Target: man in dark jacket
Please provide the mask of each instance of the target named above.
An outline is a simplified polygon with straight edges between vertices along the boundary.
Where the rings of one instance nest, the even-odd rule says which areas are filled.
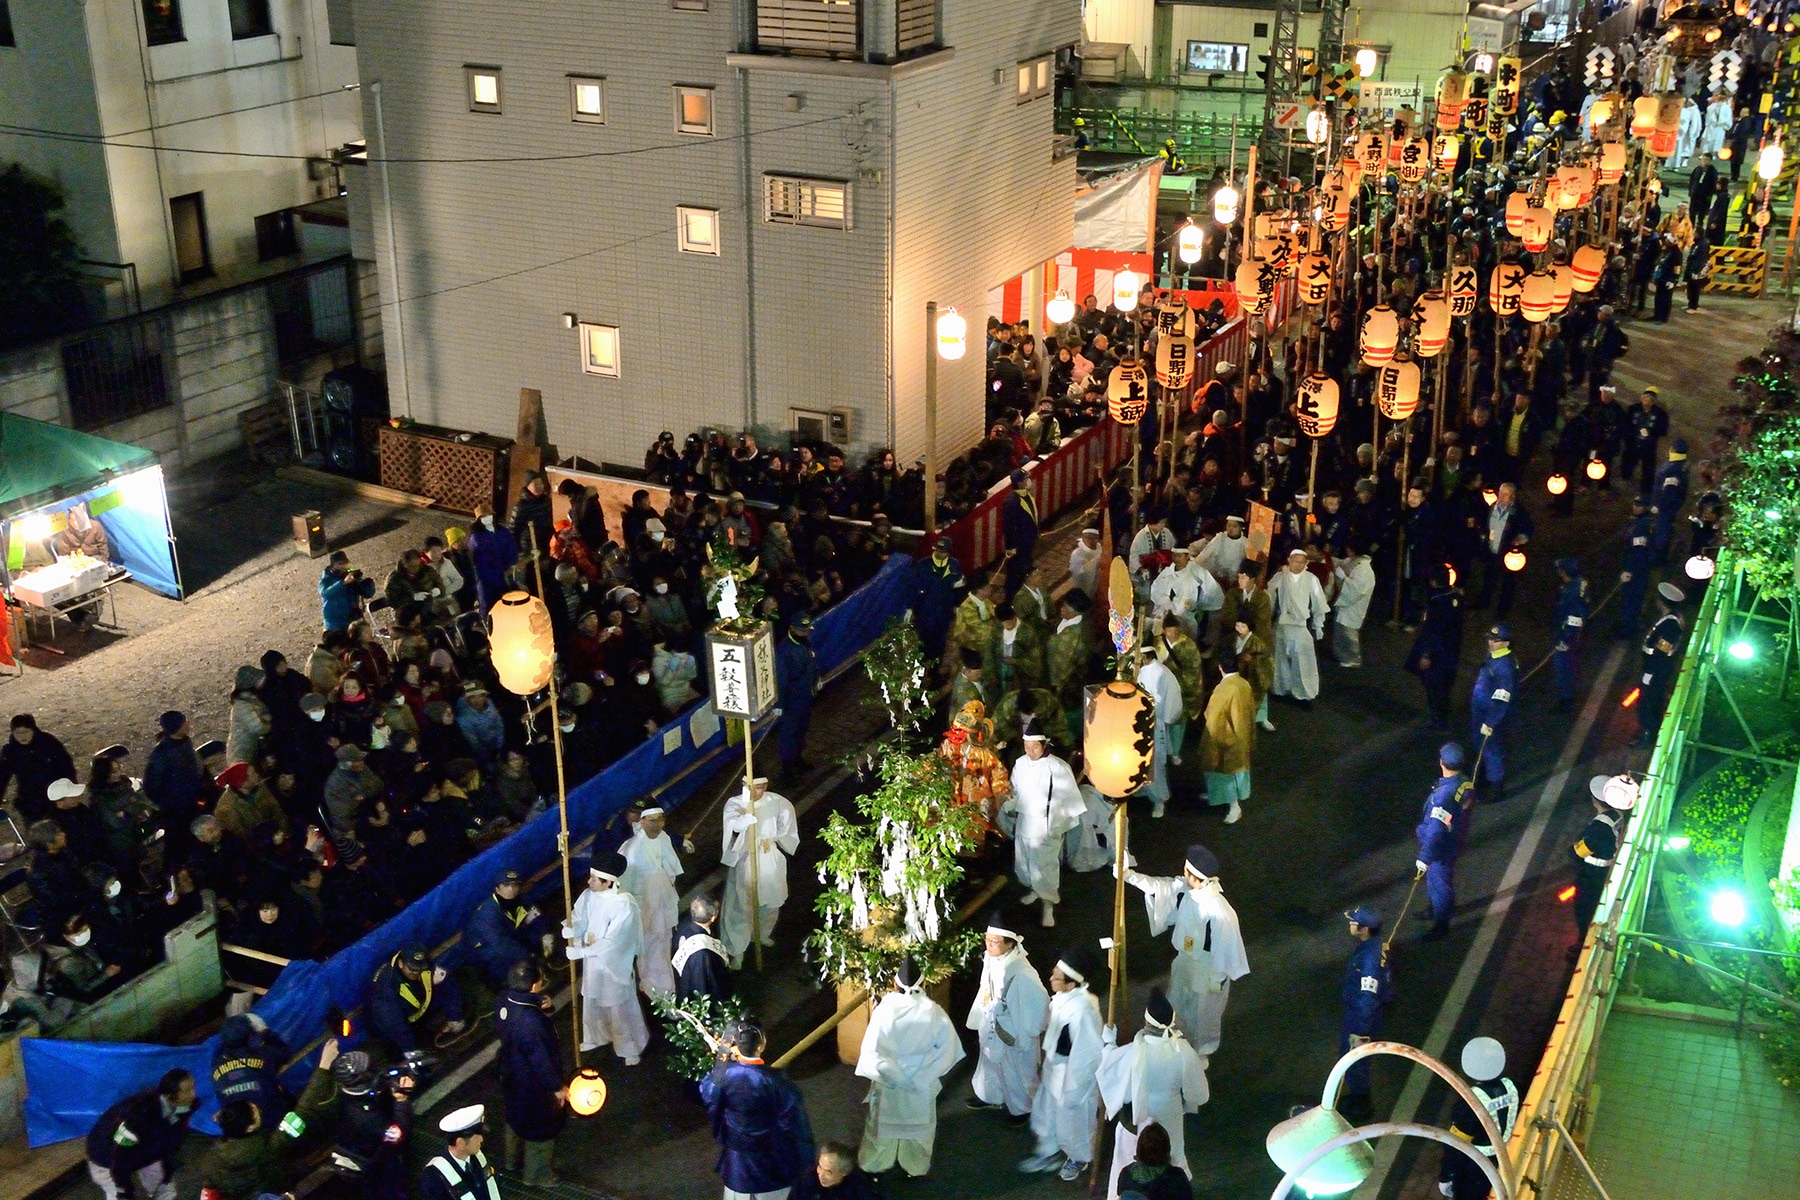
[[[189,722],[183,713],[171,709],[158,716],[159,740],[150,754],[143,782],[143,793],[157,806],[166,831],[165,862],[175,863],[184,861],[192,842],[190,826],[198,811],[201,797],[209,790],[210,780],[191,740]]]
[[[554,929],[544,922],[535,906],[528,906],[519,899],[525,881],[517,870],[507,869],[497,878],[492,894],[477,907],[464,931],[464,945],[487,980],[495,987],[504,987],[517,964],[531,960],[539,947],[553,944]]]
[[[552,513],[546,481],[542,475],[533,475],[527,482],[508,516],[507,526],[521,550],[530,550],[534,546],[539,553],[548,553],[553,528]]]
[[[800,1092],[789,1079],[766,1066],[762,1057],[765,1041],[761,1026],[748,1016],[732,1022],[725,1031],[723,1057],[699,1086],[720,1151],[716,1167],[728,1193],[756,1194],[785,1191],[814,1163],[815,1151],[810,1124]]]
[[[319,1062],[293,1109],[284,1115],[272,1113],[249,1098],[236,1098],[223,1103],[216,1117],[222,1136],[201,1164],[200,1177],[203,1200],[249,1200],[293,1186],[299,1169],[299,1160],[308,1148],[316,1145],[337,1094],[332,1068],[339,1055],[336,1038],[328,1040],[321,1049]]]
[[[1449,566],[1439,565],[1433,569],[1430,591],[1425,600],[1419,629],[1405,665],[1407,670],[1417,675],[1426,693],[1428,713],[1433,728],[1440,731],[1448,728],[1450,696],[1459,664],[1463,625],[1460,591],[1451,584]]]
[[[176,1155],[187,1134],[189,1121],[197,1097],[192,1074],[180,1068],[165,1073],[155,1088],[126,1097],[105,1110],[88,1135],[86,1147],[89,1174],[107,1200],[173,1200]]]
[[[423,946],[414,946],[400,952],[374,974],[364,1005],[373,1033],[399,1055],[419,1048],[422,1035],[435,1031],[438,1045],[447,1045],[466,1030],[460,990],[445,970],[435,966]]]
[[[551,1166],[556,1139],[566,1120],[567,1093],[557,1037],[552,1024],[553,1006],[540,970],[534,961],[526,960],[514,964],[498,1000],[496,1015],[505,1121],[505,1164],[508,1170],[523,1170],[522,1181],[531,1186],[549,1186],[556,1182]]]
[[[913,563],[911,607],[927,660],[941,660],[955,611],[968,590],[962,567],[953,556],[950,537],[940,535],[934,542],[932,554]]]
[[[10,739],[0,751],[0,800],[4,799],[9,782],[17,781],[15,805],[26,821],[34,821],[46,815],[49,809],[46,791],[49,783],[57,779],[75,778],[75,769],[69,753],[57,738],[39,729],[32,714],[24,713],[12,717]]]
[[[1033,556],[1039,533],[1039,514],[1028,474],[1021,470],[1014,470],[1011,476],[1012,491],[1002,506],[1002,528],[1005,551],[1005,597],[1009,602],[1029,576],[1033,568]]]
[[[338,1177],[349,1185],[350,1194],[362,1200],[408,1200],[407,1144],[412,1124],[411,1096],[416,1082],[404,1067],[384,1078],[378,1075],[366,1051],[353,1051],[339,1057],[333,1065],[333,1073],[341,1099],[331,1162]]]
[[[723,945],[716,935],[719,909],[716,899],[702,895],[690,901],[687,917],[680,922],[672,934],[672,965],[677,977],[677,998],[684,1002],[694,995],[703,994],[721,1005],[733,995],[727,956]]]
[[[812,620],[809,614],[798,613],[776,646],[778,692],[782,713],[779,724],[779,757],[784,777],[796,780],[807,768],[804,752],[817,686],[817,669],[815,656],[810,644]]]
[[[228,1017],[221,1027],[211,1067],[214,1095],[222,1105],[240,1101],[256,1104],[264,1125],[272,1127],[290,1110],[294,1102],[278,1077],[292,1054],[285,1042],[255,1013],[243,1013]]]
[[[1703,153],[1698,158],[1696,165],[1690,174],[1688,185],[1690,212],[1704,214],[1709,210],[1712,198],[1720,183],[1720,175],[1710,153]]]

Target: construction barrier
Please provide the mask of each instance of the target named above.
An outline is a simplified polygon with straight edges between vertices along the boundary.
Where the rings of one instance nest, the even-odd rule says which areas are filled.
[[[1710,276],[1705,287],[1706,292],[1735,295],[1762,296],[1764,289],[1768,254],[1763,248],[1713,247],[1709,255]]]

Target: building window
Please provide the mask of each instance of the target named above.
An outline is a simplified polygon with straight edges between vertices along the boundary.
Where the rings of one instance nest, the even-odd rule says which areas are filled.
[[[681,11],[707,11],[709,6],[709,0],[672,0],[672,8]]]
[[[469,110],[474,112],[497,113],[502,112],[501,68],[482,66],[465,66]]]
[[[0,0],[0,47],[15,47],[17,43],[12,22],[8,0]]]
[[[174,237],[174,245],[180,282],[185,283],[211,276],[212,272],[207,234],[203,193],[198,192],[172,198],[169,204]]]
[[[677,206],[678,247],[681,252],[719,256],[719,212],[714,209],[683,206]]]
[[[828,57],[856,57],[860,48],[860,0],[758,0],[756,6],[756,40],[759,49]]]
[[[617,327],[583,322],[579,324],[583,373],[615,378],[620,376],[619,331]]]
[[[578,123],[606,124],[605,88],[604,79],[598,77],[572,76],[568,77],[571,120]]]
[[[1054,55],[1046,55],[1027,61],[1018,63],[1016,71],[1017,86],[1016,101],[1021,104],[1052,94]]]
[[[678,86],[674,89],[675,101],[675,126],[678,133],[709,136],[714,135],[714,88]]]
[[[772,175],[764,175],[765,222],[823,227],[847,230],[851,227],[850,192],[846,182]]]
[[[145,26],[147,43],[152,46],[181,42],[185,40],[180,9],[180,0],[141,0]]]
[[[274,33],[269,0],[228,0],[229,19],[233,40],[240,40],[269,35]]]

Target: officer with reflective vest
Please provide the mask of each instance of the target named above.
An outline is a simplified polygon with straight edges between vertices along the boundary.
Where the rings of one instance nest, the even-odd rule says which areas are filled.
[[[1639,744],[1649,744],[1655,738],[1668,703],[1678,670],[1678,654],[1684,630],[1678,608],[1685,600],[1685,593],[1673,583],[1663,582],[1658,589],[1659,617],[1645,634],[1641,644],[1642,666],[1637,712],[1639,727]]]
[[[555,946],[555,928],[543,920],[536,906],[529,906],[520,899],[525,882],[517,870],[507,869],[498,876],[492,892],[476,909],[464,931],[464,945],[490,985],[496,988],[504,987],[511,967],[541,952],[547,955]]]
[[[435,966],[425,948],[415,945],[397,954],[374,974],[365,1007],[375,1034],[397,1055],[418,1049],[422,1030],[435,1029],[435,1044],[446,1045],[466,1029],[459,988],[443,968]]]
[[[1573,906],[1578,941],[1571,955],[1579,953],[1580,943],[1593,919],[1611,866],[1616,855],[1623,824],[1637,802],[1639,789],[1636,781],[1628,775],[1597,775],[1589,779],[1595,814],[1571,850],[1577,861]]]
[[[1472,1090],[1497,1128],[1503,1143],[1511,1136],[1520,1105],[1520,1096],[1514,1083],[1504,1076],[1507,1055],[1504,1046],[1492,1037],[1472,1038],[1461,1051],[1460,1064]],[[1481,1168],[1463,1152],[1445,1150],[1438,1187],[1441,1194],[1454,1200],[1485,1200],[1492,1188]],[[1466,1100],[1459,1097],[1449,1131],[1496,1165],[1496,1173],[1500,1172],[1496,1150],[1479,1116]]]
[[[1478,672],[1471,694],[1471,739],[1477,750],[1476,787],[1488,800],[1501,798],[1505,775],[1505,726],[1518,686],[1516,659],[1512,655],[1510,627],[1503,622],[1491,626],[1486,636],[1487,655]]]
[[[1562,582],[1553,619],[1553,670],[1559,708],[1565,710],[1572,706],[1576,697],[1579,666],[1579,650],[1586,620],[1591,612],[1586,581],[1582,574],[1579,561],[1571,556],[1557,560],[1556,567]]]
[[[1467,837],[1474,800],[1473,786],[1463,771],[1466,761],[1462,745],[1451,741],[1440,748],[1438,756],[1440,775],[1425,801],[1421,819],[1415,831],[1418,842],[1416,867],[1424,879],[1432,926],[1423,939],[1433,942],[1447,936],[1455,908],[1454,889],[1454,864]]]
[[[342,1053],[331,1066],[339,1091],[339,1115],[331,1159],[333,1171],[357,1200],[408,1200],[407,1147],[413,1120],[411,1097],[417,1082],[404,1066],[389,1071],[385,1077],[379,1075],[366,1051]]]
[[[1392,981],[1381,936],[1384,915],[1374,906],[1362,905],[1344,914],[1356,946],[1346,962],[1341,984],[1342,1012],[1340,1054],[1376,1038],[1392,991]],[[1347,1116],[1369,1114],[1371,1079],[1367,1059],[1350,1066],[1344,1078],[1338,1109]]]
[[[1689,447],[1685,439],[1678,438],[1673,443],[1666,462],[1655,474],[1651,489],[1651,512],[1653,519],[1651,547],[1657,563],[1666,562],[1673,537],[1675,523],[1687,497],[1689,486],[1687,459]]]
[[[416,1191],[419,1200],[500,1200],[500,1192],[495,1173],[482,1151],[485,1130],[483,1105],[472,1105],[453,1111],[439,1122],[439,1128],[447,1140],[445,1153],[432,1157],[421,1175]]]
[[[1648,590],[1654,558],[1651,546],[1652,522],[1649,515],[1650,497],[1640,494],[1632,500],[1632,515],[1626,530],[1618,596],[1620,606],[1614,626],[1614,636],[1620,638],[1630,637],[1635,633],[1644,598]]]

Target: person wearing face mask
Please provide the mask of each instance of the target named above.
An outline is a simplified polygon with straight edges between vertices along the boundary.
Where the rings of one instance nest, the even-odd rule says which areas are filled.
[[[154,1088],[125,1097],[104,1110],[85,1140],[88,1173],[106,1200],[174,1200],[176,1193],[173,1177],[176,1155],[187,1135],[190,1117],[196,1101],[195,1081],[188,1071],[177,1068],[165,1073]]]
[[[109,961],[94,942],[93,931],[87,919],[78,914],[66,918],[61,928],[63,946],[51,948],[54,992],[87,1003],[98,999],[125,981],[122,965]]]
[[[693,626],[685,604],[680,596],[674,593],[666,577],[658,575],[652,578],[650,592],[646,605],[658,634],[673,647],[680,648],[690,645],[693,634]]]
[[[699,698],[692,685],[698,674],[697,663],[694,656],[669,646],[666,637],[659,631],[654,641],[651,665],[651,673],[663,708],[670,713],[678,713]]]
[[[474,572],[480,610],[485,614],[509,588],[507,573],[519,559],[520,547],[512,532],[496,522],[491,508],[483,504],[477,508],[476,522],[468,537],[469,556]]]

